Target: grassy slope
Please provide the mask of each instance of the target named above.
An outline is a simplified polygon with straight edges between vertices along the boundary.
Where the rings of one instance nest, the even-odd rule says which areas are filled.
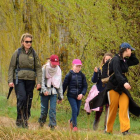
[[[58,126],[55,131],[51,132],[47,126],[48,123],[46,123],[45,128],[41,129],[39,129],[37,121],[40,114],[40,110],[38,109],[33,108],[32,111],[32,116],[29,121],[30,125],[29,130],[23,129],[17,129],[15,125],[7,125],[1,121],[0,126],[0,138],[2,138],[6,140],[9,139],[35,139],[33,140],[40,139],[63,139],[75,139],[73,140],[82,139],[101,139],[105,140],[110,139],[114,139],[118,140],[123,139],[140,139],[140,127],[139,122],[140,121],[131,119],[131,130],[129,130],[133,133],[132,135],[123,137],[121,133],[119,131],[119,120],[117,116],[117,118],[114,125],[114,133],[115,134],[111,135],[104,134],[103,128],[104,120],[104,113],[101,117],[101,121],[100,121],[98,130],[95,133],[92,129],[92,126],[94,115],[92,112],[90,116],[85,115],[87,114],[81,110],[80,114],[78,118],[78,126],[80,131],[77,133],[72,133],[69,131],[68,120],[69,119],[71,114],[70,109],[67,109],[67,111],[65,111],[59,106],[64,106],[64,102],[62,105],[58,106],[57,111],[57,124]],[[0,116],[3,116],[7,118],[14,124],[15,123],[16,113],[16,107],[10,105],[10,101],[6,101],[6,97],[4,96],[0,96]],[[39,104],[39,100],[35,102]]]

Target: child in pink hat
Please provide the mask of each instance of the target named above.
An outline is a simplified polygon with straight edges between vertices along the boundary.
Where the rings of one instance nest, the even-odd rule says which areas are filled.
[[[82,97],[86,94],[87,88],[87,84],[85,75],[81,72],[81,68],[82,64],[81,60],[77,59],[74,59],[72,63],[72,70],[70,70],[68,74],[65,77],[63,84],[63,94],[66,90],[68,86],[67,95],[67,97],[71,107],[72,111],[72,116],[69,122],[70,124],[70,126],[71,130],[76,131],[78,130],[77,125],[77,117],[78,117],[81,104]]]

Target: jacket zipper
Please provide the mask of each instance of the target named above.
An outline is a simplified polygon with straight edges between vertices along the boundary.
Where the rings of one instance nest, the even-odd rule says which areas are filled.
[[[77,98],[78,96],[78,80],[77,75],[76,73],[76,77],[77,85]]]

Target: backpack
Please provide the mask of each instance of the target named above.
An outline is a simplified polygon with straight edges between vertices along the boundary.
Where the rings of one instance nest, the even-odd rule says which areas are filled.
[[[31,50],[33,50],[34,64],[34,69],[24,68],[20,68],[19,65],[19,56],[21,52],[21,49],[23,48],[18,48],[17,52],[16,65],[15,74],[16,72],[16,86],[18,83],[18,71],[23,70],[28,70],[36,72],[35,71],[35,53],[34,49]]]
[[[101,75],[101,79],[102,83],[107,83],[108,82],[110,77],[114,74],[114,72],[110,75],[109,76],[110,70],[110,65],[111,59],[110,59],[102,66]]]

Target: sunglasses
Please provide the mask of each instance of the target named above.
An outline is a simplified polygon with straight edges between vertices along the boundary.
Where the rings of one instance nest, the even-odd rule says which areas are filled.
[[[25,41],[26,44],[31,43],[33,42],[31,41]]]

